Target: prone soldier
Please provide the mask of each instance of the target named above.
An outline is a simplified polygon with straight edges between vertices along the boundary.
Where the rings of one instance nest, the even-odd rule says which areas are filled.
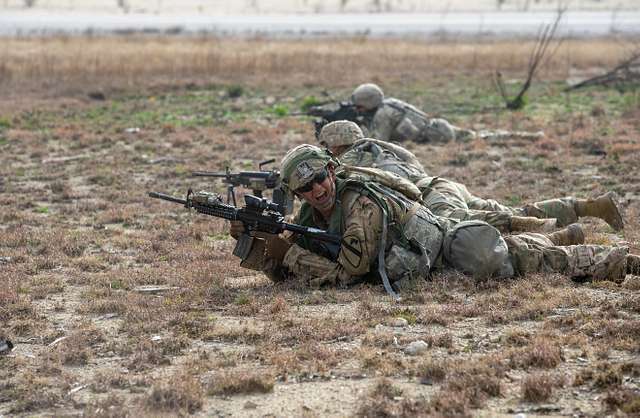
[[[373,167],[392,172],[413,182],[421,191],[423,203],[436,215],[462,220],[482,220],[496,227],[502,232],[535,231],[548,232],[559,226],[566,226],[576,222],[583,216],[591,216],[603,219],[615,230],[623,229],[622,218],[610,193],[608,193],[594,199],[580,199],[569,197],[540,201],[517,208],[504,205],[492,199],[485,199],[472,195],[465,185],[445,178],[429,176],[413,153],[399,145],[371,138],[365,138],[357,124],[349,121],[336,121],[324,126],[318,139],[321,145],[328,149],[346,166]]]
[[[543,136],[543,132],[511,132],[502,130],[496,131],[483,131],[479,132],[454,126],[446,120],[441,118],[433,118],[414,106],[396,98],[386,98],[381,88],[372,82],[358,86],[352,93],[351,100],[359,114],[362,122],[358,122],[367,131],[369,136],[380,140],[401,142],[405,141],[441,143],[452,141],[465,141],[478,137],[492,139],[499,139],[507,137],[517,137],[527,139],[537,139]]]
[[[288,192],[304,201],[295,219],[297,224],[320,229],[342,237],[337,255],[333,257],[325,253],[311,241],[295,234],[286,237],[267,234],[261,244],[252,248],[248,257],[255,262],[244,266],[267,272],[272,279],[277,280],[293,277],[313,286],[331,285],[338,286],[350,285],[366,279],[381,280],[390,294],[397,296],[396,291],[427,277],[435,269],[452,268],[464,273],[480,277],[510,277],[535,272],[558,272],[573,278],[620,281],[628,273],[636,274],[640,269],[640,256],[627,254],[629,248],[591,245],[556,246],[551,235],[530,233],[503,238],[496,229],[482,221],[456,221],[436,216],[415,200],[407,181],[398,176],[386,184],[345,177],[336,172],[339,164],[329,152],[316,146],[304,144],[290,150],[283,159],[281,165],[282,183]],[[232,236],[244,231],[243,224],[232,223]]]

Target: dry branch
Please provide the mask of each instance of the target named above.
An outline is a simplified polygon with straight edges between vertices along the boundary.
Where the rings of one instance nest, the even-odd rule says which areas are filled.
[[[565,91],[569,91],[585,87],[597,85],[602,85],[606,86],[623,84],[628,83],[640,82],[640,52],[635,52],[630,58],[623,61],[610,71],[602,75],[596,76],[570,86],[565,89]]]
[[[494,84],[505,102],[507,108],[513,110],[521,109],[525,103],[525,95],[530,87],[533,78],[541,63],[546,56],[545,64],[553,56],[562,42],[562,38],[551,53],[547,55],[547,51],[551,42],[554,38],[559,23],[567,8],[558,10],[555,21],[550,25],[544,25],[538,32],[536,39],[536,43],[529,57],[527,77],[525,82],[516,96],[512,99],[508,98],[501,73],[497,70],[494,79]]]

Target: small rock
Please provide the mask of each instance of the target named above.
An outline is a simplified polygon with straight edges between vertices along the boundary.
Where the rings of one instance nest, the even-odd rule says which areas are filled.
[[[405,348],[405,353],[409,355],[413,355],[413,356],[421,354],[428,350],[429,346],[426,342],[422,340],[418,340],[411,343]]]
[[[247,401],[244,405],[244,409],[255,409],[259,406],[257,404],[251,401]]]
[[[0,264],[7,264],[11,262],[12,260],[12,258],[10,257],[0,257]]]
[[[140,132],[142,130],[138,127],[132,127],[124,129],[125,133],[135,134]]]
[[[276,101],[275,97],[271,96],[269,96],[264,99],[265,103],[265,104],[270,105],[274,104]]]
[[[404,318],[400,317],[396,318],[395,318],[392,320],[390,325],[394,327],[398,327],[402,328],[407,326],[408,325],[408,321]]]

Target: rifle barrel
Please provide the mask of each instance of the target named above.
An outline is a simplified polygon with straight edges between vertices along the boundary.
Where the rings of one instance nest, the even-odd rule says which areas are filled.
[[[214,172],[200,171],[194,171],[196,172],[192,172],[192,176],[212,177],[221,178],[227,177],[227,173]]]
[[[166,194],[155,192],[149,192],[148,195],[150,197],[169,201],[182,204],[185,205],[187,204],[187,200],[178,198]]]

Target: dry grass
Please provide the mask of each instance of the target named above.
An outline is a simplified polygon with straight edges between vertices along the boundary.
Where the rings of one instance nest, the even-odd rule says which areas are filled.
[[[521,396],[524,401],[529,402],[546,402],[553,396],[555,387],[556,388],[563,385],[563,378],[557,375],[548,373],[534,373],[525,377],[522,383],[521,390]]]
[[[167,412],[174,414],[194,413],[202,408],[204,391],[199,381],[195,377],[179,374],[170,379],[171,382],[152,387],[151,392],[144,401],[144,405],[149,409],[155,411]]]
[[[262,393],[267,393],[272,391],[274,386],[274,377],[267,371],[231,370],[214,375],[208,383],[206,391],[208,395],[226,395],[226,396],[239,394]]]
[[[530,41],[507,42],[503,41],[469,42],[456,40],[433,42],[414,40],[352,39],[336,39],[322,42],[298,40],[264,41],[260,39],[236,40],[209,38],[182,38],[174,40],[149,37],[96,37],[92,38],[32,39],[2,39],[0,47],[0,62],[5,62],[2,81],[15,92],[25,89],[44,88],[69,92],[93,87],[99,89],[128,87],[151,82],[186,85],[192,80],[208,80],[212,82],[230,82],[269,85],[286,78],[288,86],[292,87],[317,82],[317,74],[323,74],[323,85],[346,88],[372,75],[385,74],[385,82],[419,80],[423,74],[436,73],[443,67],[461,72],[492,72],[498,62],[502,71],[522,71],[526,66],[529,52],[534,44]],[[547,77],[551,73],[566,76],[571,68],[607,67],[621,59],[624,48],[612,48],[609,41],[568,40],[564,42],[542,74]],[[391,80],[386,76],[396,74]]]

